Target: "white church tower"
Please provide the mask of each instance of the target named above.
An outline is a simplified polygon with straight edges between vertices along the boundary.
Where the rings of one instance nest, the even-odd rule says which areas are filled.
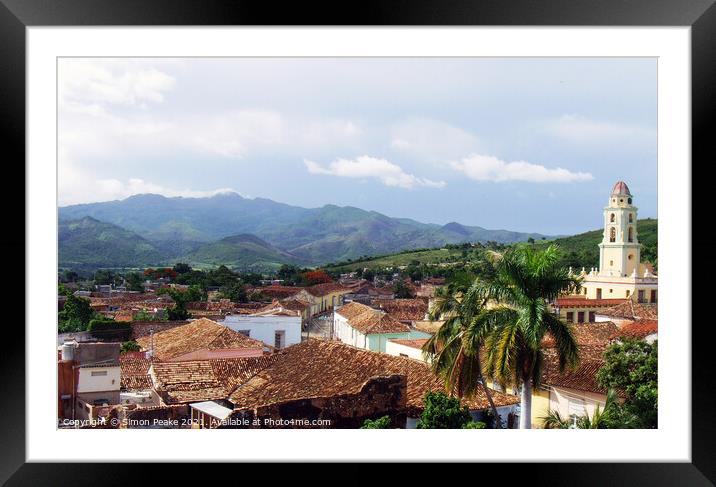
[[[637,234],[637,208],[633,204],[633,198],[627,185],[623,181],[619,181],[614,186],[610,196],[608,204],[604,209],[604,231],[602,241],[599,245],[600,253],[599,276],[628,277],[639,271],[640,257],[640,246]]]
[[[628,297],[642,303],[657,303],[658,279],[651,264],[641,263],[640,256],[641,245],[638,240],[637,227],[637,208],[634,204],[634,198],[625,182],[619,180],[612,189],[607,206],[603,208],[604,222],[604,229],[602,241],[599,245],[600,253],[599,268],[582,269],[582,297],[594,300],[622,300]]]

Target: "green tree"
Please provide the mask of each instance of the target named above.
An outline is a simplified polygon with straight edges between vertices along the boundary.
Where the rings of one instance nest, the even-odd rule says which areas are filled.
[[[167,309],[168,319],[171,320],[185,320],[190,316],[185,306],[190,302],[200,301],[205,298],[205,294],[199,286],[195,285],[190,285],[186,290],[182,290],[173,288],[162,288],[156,293],[160,295],[167,294],[174,300],[175,304],[173,307]]]
[[[602,387],[617,389],[626,396],[616,415],[618,423],[625,427],[652,428],[658,428],[658,350],[657,341],[652,344],[634,339],[624,339],[621,343],[617,343],[607,348],[604,355],[605,363],[597,374],[597,380]]]
[[[389,429],[391,426],[391,421],[390,417],[386,415],[374,420],[366,419],[360,429]]]
[[[220,288],[220,298],[228,299],[235,303],[244,303],[248,302],[248,296],[246,286],[240,281],[226,285]]]
[[[129,291],[133,291],[142,292],[144,291],[143,282],[144,284],[144,279],[142,274],[137,272],[128,273],[125,277],[126,284]]]
[[[188,319],[189,315],[185,305],[175,305],[175,306],[167,309],[168,319],[172,321],[179,321]]]
[[[168,312],[165,310],[158,310],[156,313],[145,310],[139,310],[133,314],[132,319],[134,321],[165,321],[168,316]]]
[[[179,275],[188,273],[192,271],[192,269],[190,265],[185,263],[177,263],[173,266],[173,270]]]
[[[394,286],[394,295],[396,299],[412,298],[413,296],[410,290],[403,280],[398,280]]]
[[[115,275],[111,270],[105,269],[98,269],[94,275],[94,280],[95,284],[100,285],[108,285],[114,283]]]
[[[140,345],[135,341],[134,340],[130,340],[122,343],[120,349],[121,353],[128,352],[140,351],[141,349]]]
[[[87,299],[68,294],[67,299],[64,305],[63,310],[58,313],[58,329],[60,333],[80,331],[85,331],[95,314],[90,305],[90,301]]]
[[[577,291],[581,280],[569,274],[568,270],[560,265],[560,253],[558,247],[551,245],[542,251],[530,246],[519,246],[502,253],[493,252],[492,258],[496,268],[495,277],[474,289],[475,294],[495,305],[483,310],[476,319],[470,333],[476,341],[484,338],[486,375],[495,382],[502,384],[511,383],[521,387],[521,402],[520,429],[531,428],[531,401],[533,388],[540,385],[543,361],[542,342],[547,333],[552,336],[558,357],[560,370],[577,365],[579,357],[578,347],[570,324],[563,321],[551,311],[548,304],[559,296]]]
[[[65,270],[62,274],[62,281],[65,282],[75,282],[79,280],[79,276],[77,272],[69,270]]]
[[[447,395],[441,392],[430,391],[425,395],[424,402],[424,409],[416,428],[423,429],[460,429],[473,420],[466,405],[462,407],[459,399]]]
[[[486,427],[486,423],[478,421],[472,421],[467,423],[462,426],[462,429],[485,429]]]
[[[66,297],[72,294],[72,291],[68,288],[62,283],[61,283],[59,284],[58,285],[58,296],[64,296]]]

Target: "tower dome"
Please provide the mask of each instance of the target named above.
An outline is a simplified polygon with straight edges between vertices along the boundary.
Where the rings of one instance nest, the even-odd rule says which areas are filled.
[[[622,195],[631,196],[630,190],[629,189],[626,183],[622,181],[618,181],[614,186],[612,191],[612,195]]]

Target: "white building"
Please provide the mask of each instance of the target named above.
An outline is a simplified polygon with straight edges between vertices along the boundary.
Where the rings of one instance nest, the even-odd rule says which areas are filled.
[[[344,343],[360,348],[381,352],[385,352],[388,341],[392,339],[420,339],[429,338],[429,334],[412,329],[407,325],[399,321],[383,311],[374,309],[358,302],[351,302],[337,309],[334,313],[334,328],[333,335]]]
[[[301,342],[301,315],[255,315],[228,315],[220,323],[235,331],[243,334],[251,338],[261,341],[270,346],[279,349],[287,347]]]
[[[422,338],[420,339],[392,339],[387,341],[385,352],[390,355],[410,358],[423,361],[427,363],[431,361],[423,356],[422,347],[427,342],[427,338]]]

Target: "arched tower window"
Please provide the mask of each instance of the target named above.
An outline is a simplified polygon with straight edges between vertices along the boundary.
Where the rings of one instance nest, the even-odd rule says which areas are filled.
[[[631,213],[630,212],[629,217],[628,219],[629,223],[633,223],[633,214]]]
[[[628,242],[633,242],[633,227],[629,227],[628,230]]]
[[[610,223],[614,223],[615,221],[615,215],[613,212],[610,216]]]
[[[613,226],[610,230],[610,242],[615,242],[616,238],[616,231],[614,227]]]

